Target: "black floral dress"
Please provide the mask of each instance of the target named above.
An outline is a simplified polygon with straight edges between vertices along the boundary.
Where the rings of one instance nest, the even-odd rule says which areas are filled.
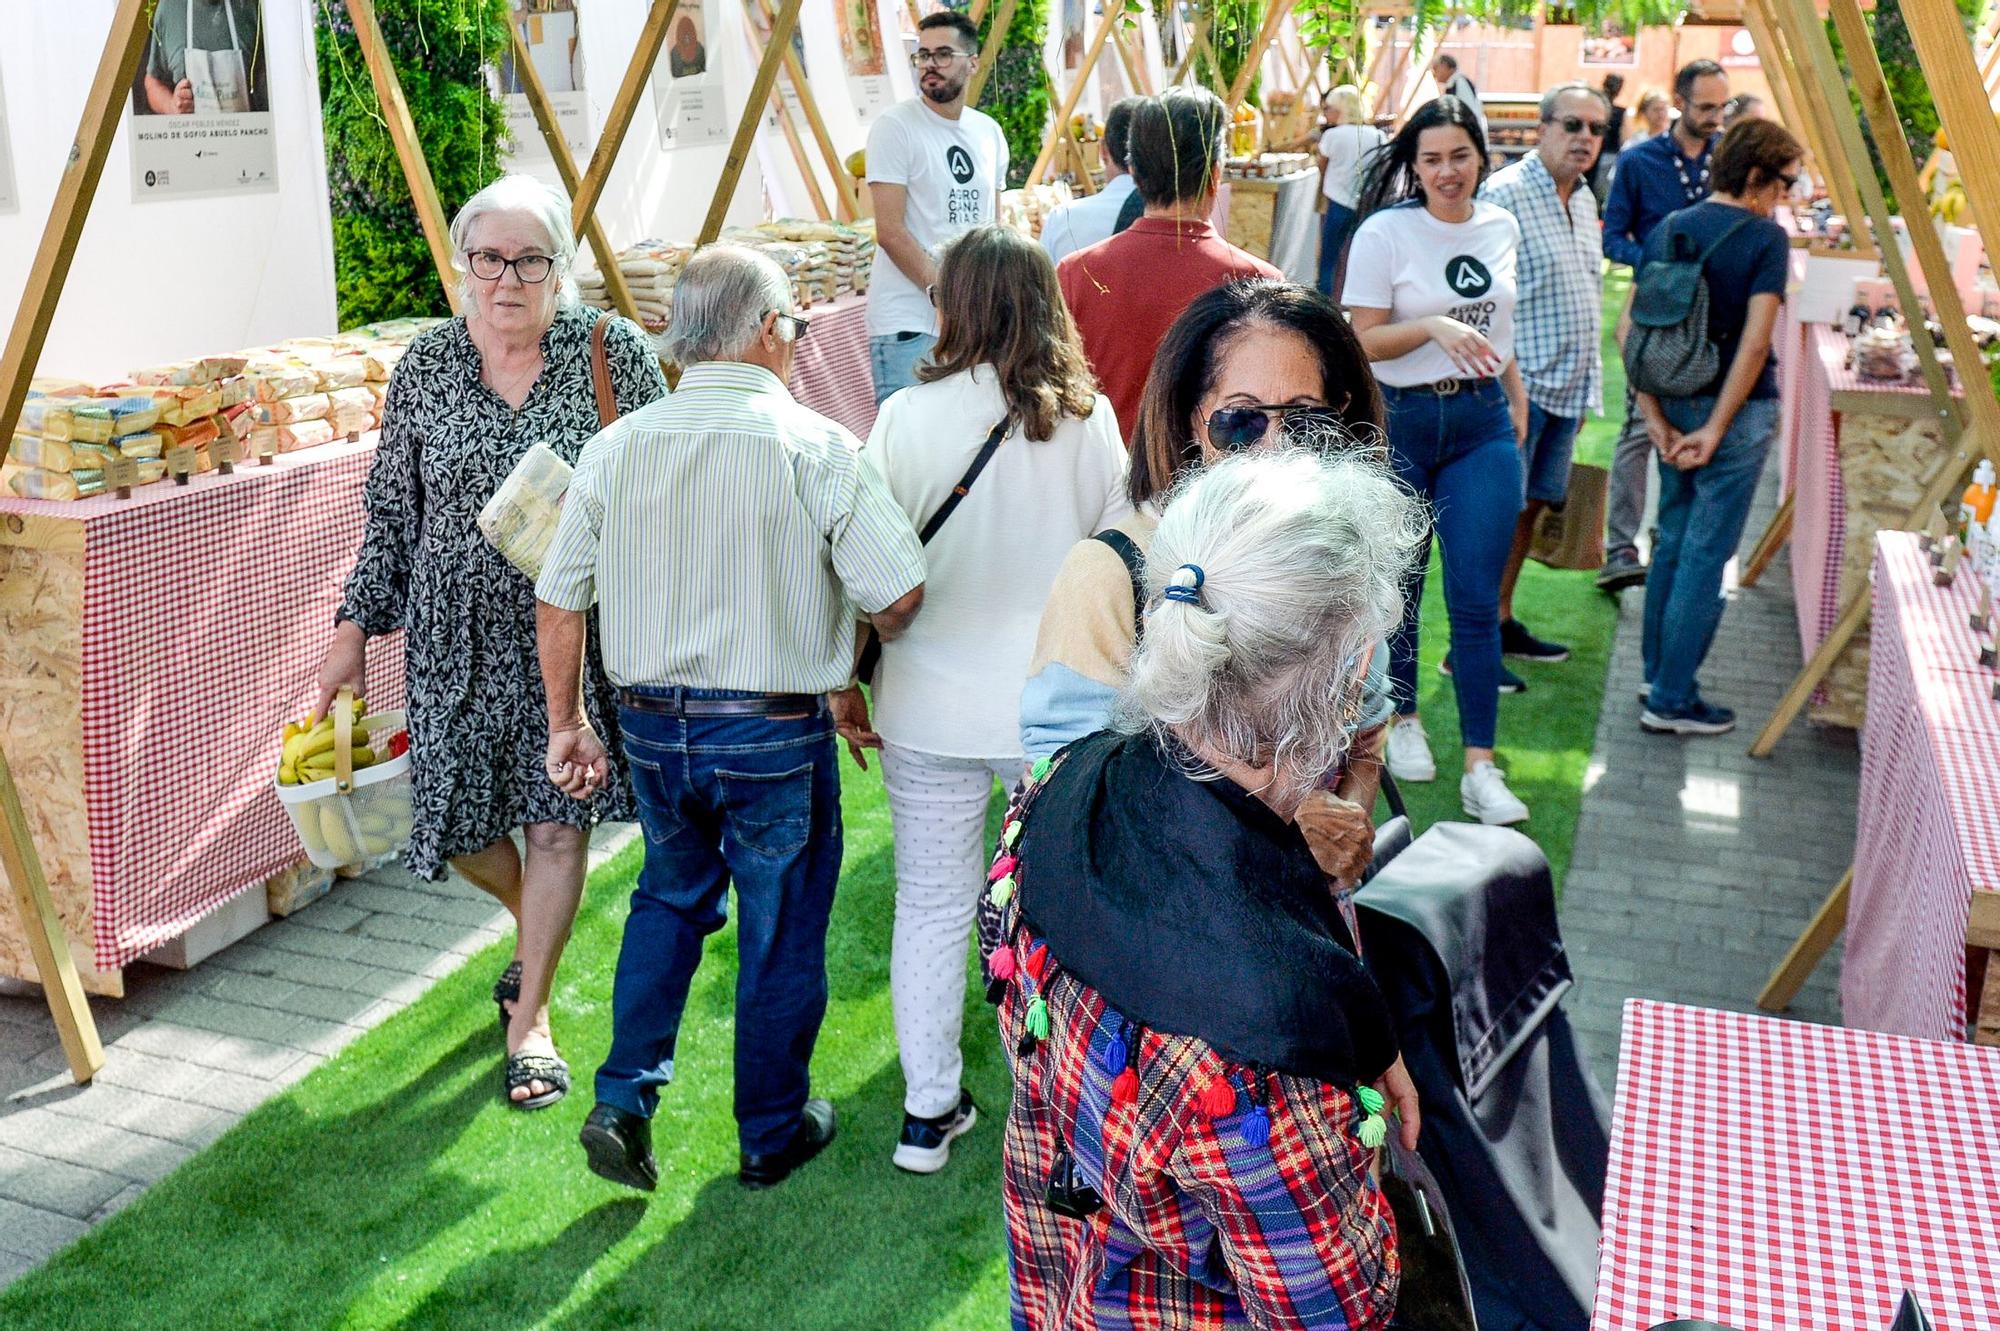
[[[438,879],[451,858],[484,849],[524,824],[544,822],[588,829],[600,820],[630,820],[637,815],[620,752],[615,693],[602,671],[593,612],[583,695],[590,720],[612,755],[612,780],[591,802],[581,804],[553,786],[543,770],[548,727],[537,654],[533,584],[490,545],[476,526],[477,515],[527,450],[542,441],[571,465],[599,427],[590,361],[595,309],[561,311],[541,342],[546,366],[518,412],[481,381],[481,359],[462,317],[430,329],[413,341],[388,384],[381,435],[365,489],[366,520],[360,553],[345,590],[341,614],[372,636],[404,629],[414,788],[414,834],[402,857],[413,874]],[[663,372],[643,333],[627,320],[613,318],[605,344],[618,409],[627,414],[667,393]]]

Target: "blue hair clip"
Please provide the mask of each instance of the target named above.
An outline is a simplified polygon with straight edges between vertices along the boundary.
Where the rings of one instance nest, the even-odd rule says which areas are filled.
[[[1200,590],[1205,581],[1205,573],[1200,566],[1192,564],[1181,564],[1163,592],[1163,600],[1192,605],[1200,604]],[[1179,574],[1183,569],[1193,574],[1192,583],[1179,582]]]

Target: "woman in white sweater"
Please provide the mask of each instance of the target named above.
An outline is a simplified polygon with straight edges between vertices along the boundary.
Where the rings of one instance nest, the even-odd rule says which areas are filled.
[[[939,309],[939,340],[916,385],[886,399],[864,451],[921,532],[958,490],[963,495],[926,541],[926,607],[902,636],[885,645],[874,680],[874,727],[844,726],[851,744],[880,746],[895,837],[897,900],[891,964],[892,1002],[906,1084],[905,1120],[893,1161],[910,1172],[935,1172],[947,1163],[951,1141],[972,1126],[977,1112],[962,1084],[960,1042],[968,941],[986,864],[985,823],[995,778],[1011,787],[1024,770],[1018,711],[1044,601],[1070,547],[1131,513],[1124,487],[1126,456],[1112,408],[1096,387],[1049,258],[1033,241],[1003,226],[986,226],[963,235],[945,251],[932,297]],[[968,471],[984,452],[987,462],[967,481]]]

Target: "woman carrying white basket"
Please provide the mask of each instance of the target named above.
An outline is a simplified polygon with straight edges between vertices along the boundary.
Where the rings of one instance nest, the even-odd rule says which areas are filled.
[[[450,228],[467,314],[425,332],[412,343],[389,384],[380,439],[366,487],[366,527],[321,676],[319,714],[344,684],[365,695],[365,639],[400,629],[405,632],[415,825],[403,861],[419,878],[439,879],[448,865],[505,905],[517,922],[516,955],[493,988],[509,1052],[505,1076],[508,1101],[521,1109],[551,1105],[568,1091],[569,1071],[553,1045],[546,1000],[584,885],[589,830],[600,819],[631,820],[637,811],[618,755],[616,702],[593,648],[587,660],[584,694],[592,723],[613,755],[610,779],[590,802],[571,800],[544,769],[547,717],[536,650],[534,587],[486,541],[475,522],[482,508],[528,449],[540,441],[570,464],[601,425],[592,346],[599,340],[616,413],[629,412],[667,393],[664,377],[642,331],[623,319],[609,319],[598,336],[596,312],[581,308],[570,273],[576,252],[566,199],[531,177],[498,180],[468,201]],[[525,832],[525,857],[512,839],[517,827]]]

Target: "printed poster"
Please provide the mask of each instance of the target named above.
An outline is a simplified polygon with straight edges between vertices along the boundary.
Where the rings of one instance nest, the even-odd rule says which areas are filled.
[[[512,0],[510,19],[520,33],[572,154],[580,158],[588,155],[590,145],[582,53],[575,0]],[[524,92],[511,44],[500,65],[500,80],[517,156],[547,157],[547,146]]]
[[[888,53],[884,44],[876,0],[833,0],[837,8],[839,36],[852,100],[858,116],[864,123],[894,104],[894,96],[887,67]]]
[[[0,213],[12,213],[18,211],[19,203],[16,190],[11,154],[11,134],[6,109],[4,90],[0,88]]]
[[[673,28],[654,68],[651,80],[662,145],[665,149],[728,143],[733,129],[726,107],[720,53],[713,49],[708,3],[683,0],[676,12]]]
[[[259,0],[158,0],[151,21],[151,31],[132,90],[131,157],[134,200],[277,191],[276,149],[269,95],[266,34]]]

